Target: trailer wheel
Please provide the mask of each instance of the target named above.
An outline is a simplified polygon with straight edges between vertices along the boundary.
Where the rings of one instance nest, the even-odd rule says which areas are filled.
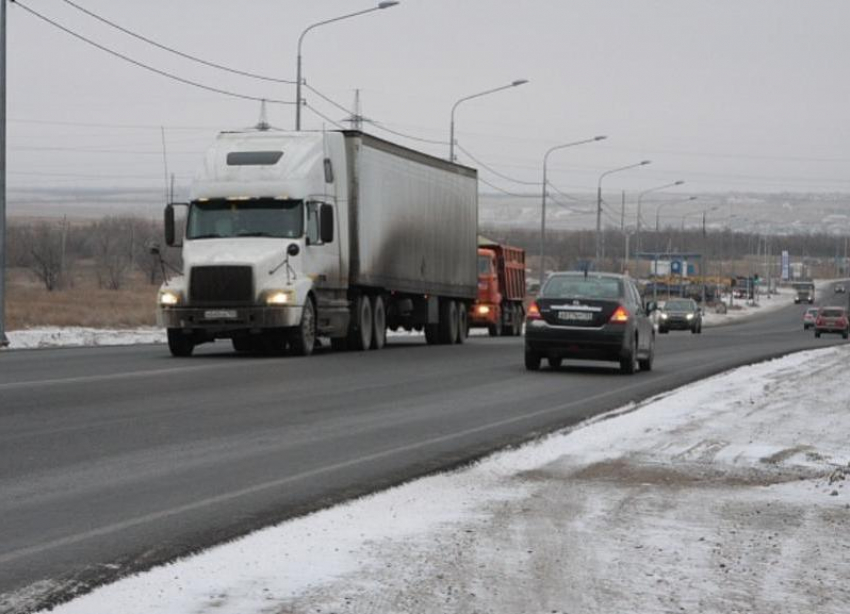
[[[192,335],[184,334],[181,329],[169,328],[167,332],[168,347],[172,355],[176,357],[188,357],[192,355],[195,345]]]
[[[457,314],[458,312],[458,333],[456,342],[459,344],[463,344],[468,336],[469,327],[468,326],[468,312],[466,307],[463,303],[458,303]]]
[[[503,303],[501,311],[504,322],[501,333],[502,336],[513,336],[514,332],[514,315],[513,306],[507,303]]]
[[[386,314],[384,301],[381,296],[375,296],[373,302],[372,306],[373,324],[371,349],[381,349],[385,346],[387,333],[386,318]]]
[[[316,326],[315,307],[311,298],[308,297],[303,308],[301,321],[290,340],[290,345],[292,353],[297,356],[308,356],[312,354],[316,344]]]
[[[458,326],[457,305],[454,300],[446,299],[440,303],[440,314],[439,331],[440,343],[445,344],[451,344],[456,342],[458,333]]]
[[[355,305],[355,317],[350,328],[351,333],[349,346],[354,350],[362,351],[370,349],[372,342],[373,316],[372,311],[371,302],[368,296],[363,295],[357,298]]]

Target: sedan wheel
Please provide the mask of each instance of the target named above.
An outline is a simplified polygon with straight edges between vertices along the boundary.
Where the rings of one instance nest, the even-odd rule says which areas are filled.
[[[636,338],[627,355],[620,359],[620,369],[623,374],[630,375],[635,373],[638,369],[637,348],[637,340]]]

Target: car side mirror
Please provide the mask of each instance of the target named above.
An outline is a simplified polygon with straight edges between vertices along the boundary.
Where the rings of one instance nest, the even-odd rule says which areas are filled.
[[[647,313],[652,313],[652,312],[657,310],[659,308],[658,307],[657,303],[653,301],[648,301],[645,306],[645,309]]]
[[[148,244],[148,250],[151,255],[155,256],[159,256],[161,252],[161,248],[159,244],[155,242]]]

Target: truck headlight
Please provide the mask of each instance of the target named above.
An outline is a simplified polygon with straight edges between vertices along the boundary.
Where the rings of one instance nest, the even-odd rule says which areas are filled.
[[[180,292],[172,290],[164,290],[159,293],[158,301],[161,306],[173,306],[178,305],[181,301],[181,296]]]
[[[293,305],[296,301],[296,295],[294,290],[274,290],[272,291],[268,291],[265,296],[265,301],[267,305],[273,305],[277,306],[284,305]]]
[[[478,306],[477,306],[476,310],[479,315],[484,315],[489,314],[491,308],[487,305],[480,305]]]

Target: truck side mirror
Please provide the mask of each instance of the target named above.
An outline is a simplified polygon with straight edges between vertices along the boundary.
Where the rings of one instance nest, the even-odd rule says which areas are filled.
[[[188,208],[188,203],[170,203],[165,207],[164,222],[165,240],[167,245],[173,247],[182,247],[182,241],[178,241],[176,235],[175,208],[176,207],[180,206]]]
[[[297,256],[300,252],[300,249],[297,243],[292,243],[288,245],[287,250],[287,255],[291,257],[293,257]]]
[[[161,248],[159,244],[155,242],[151,242],[153,243],[148,244],[148,250],[151,255],[156,256],[160,255],[161,251]]]
[[[333,242],[334,234],[334,216],[333,207],[328,204],[321,204],[320,225],[320,239],[322,243],[329,243]]]

